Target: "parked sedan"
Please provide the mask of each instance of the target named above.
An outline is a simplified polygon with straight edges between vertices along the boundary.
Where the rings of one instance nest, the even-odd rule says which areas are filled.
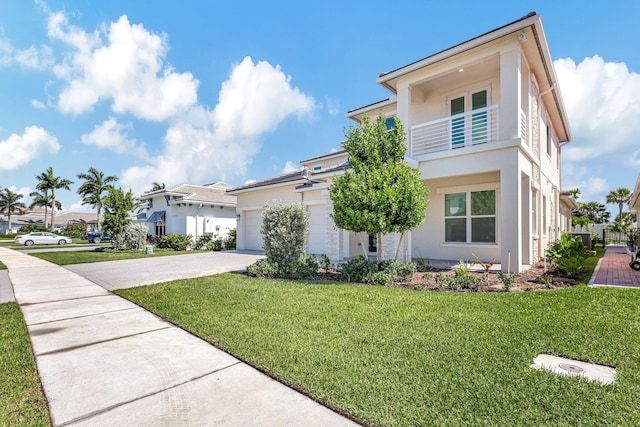
[[[33,232],[28,234],[20,235],[16,236],[15,243],[27,246],[31,246],[35,244],[44,244],[42,245],[51,244],[64,245],[72,242],[72,239],[65,236],[56,235],[56,234],[48,232]]]

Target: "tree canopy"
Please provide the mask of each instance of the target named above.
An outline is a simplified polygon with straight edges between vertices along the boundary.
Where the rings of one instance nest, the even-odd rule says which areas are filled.
[[[617,221],[622,221],[623,217],[623,206],[629,203],[631,199],[631,191],[627,188],[622,187],[615,190],[611,190],[606,197],[606,202],[610,204],[614,204],[618,205],[619,209],[619,214],[616,218]]]
[[[44,191],[47,195],[50,191],[51,197],[51,220],[50,227],[52,231],[55,226],[54,220],[55,216],[55,208],[57,205],[56,201],[55,190],[62,189],[70,190],[70,185],[74,183],[67,179],[54,175],[53,168],[49,167],[46,171],[35,177],[40,181],[36,186],[36,190]]]
[[[0,189],[0,212],[4,212],[7,213],[8,221],[8,227],[11,232],[12,226],[12,222],[11,217],[12,213],[17,212],[22,212],[22,209],[26,208],[25,204],[21,200],[23,197],[23,195],[13,191],[8,188],[3,188],[5,189]]]
[[[103,204],[103,195],[108,189],[114,187],[110,184],[118,180],[118,178],[114,176],[104,176],[104,173],[92,167],[85,173],[81,173],[76,176],[80,179],[85,180],[76,192],[83,197],[82,204],[88,204],[97,211],[97,229],[100,230],[100,215]]]
[[[105,209],[103,229],[113,237],[123,234],[131,221],[130,216],[130,212],[135,208],[136,203],[131,189],[126,192],[119,188],[110,187],[107,194],[103,200],[103,205]]]
[[[331,186],[330,196],[334,207],[333,218],[337,227],[351,231],[378,235],[380,241],[383,234],[398,232],[403,236],[405,232],[422,224],[428,202],[426,198],[428,194],[418,170],[410,167],[404,159],[406,148],[406,135],[401,121],[394,117],[394,126],[388,129],[386,117],[381,113],[373,122],[365,115],[360,126],[345,130],[346,141],[342,144],[349,155],[349,166],[344,175],[335,178]],[[381,245],[378,245],[378,259],[381,259]],[[398,245],[398,251],[402,242],[402,237]]]

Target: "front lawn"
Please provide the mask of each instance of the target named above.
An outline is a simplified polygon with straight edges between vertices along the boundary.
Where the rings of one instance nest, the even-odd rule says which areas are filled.
[[[499,293],[439,293],[341,283],[299,282],[254,279],[238,274],[226,274],[116,291],[126,297],[282,380],[306,391],[316,399],[373,424],[387,426],[452,425],[640,425],[640,292],[629,289],[589,288],[583,285],[558,291]],[[542,352],[617,367],[619,377],[615,385],[605,386],[579,379],[562,377],[528,368],[535,356]]]
[[[46,426],[50,425],[47,404],[41,389],[29,340],[23,318],[17,303],[2,303],[0,307],[0,342],[1,346],[0,357],[0,425],[5,426]]]
[[[99,248],[94,250],[80,251],[58,251],[31,253],[31,255],[59,265],[86,263],[142,258],[162,256],[199,253],[203,251],[179,251],[164,249],[160,249],[154,248],[153,254],[147,254],[143,251],[129,250],[116,250],[109,248]]]

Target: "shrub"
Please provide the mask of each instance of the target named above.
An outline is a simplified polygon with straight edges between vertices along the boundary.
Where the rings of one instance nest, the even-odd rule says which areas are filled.
[[[219,239],[215,239],[217,240],[210,240],[207,244],[207,246],[206,246],[208,250],[217,251],[221,251],[223,248],[223,240]]]
[[[208,245],[212,240],[212,234],[203,234],[197,238],[193,246],[193,248],[198,250],[205,249],[210,249]]]
[[[331,262],[330,258],[325,254],[321,254],[320,257],[319,265],[323,270],[328,271],[335,269],[335,265]]]
[[[309,222],[307,209],[300,203],[285,203],[276,201],[266,207],[262,215],[263,221],[261,232],[263,239],[265,251],[268,261],[280,267],[288,266],[293,262],[298,260],[304,251]]]
[[[234,227],[233,229],[229,230],[227,237],[223,240],[223,249],[226,250],[235,250],[236,248],[236,239],[237,231]]]
[[[417,270],[417,266],[413,263],[401,263],[397,261],[393,260],[387,260],[382,262],[378,266],[378,270],[387,273],[391,276],[391,281],[394,283],[411,281],[414,274]]]
[[[71,224],[67,224],[65,228],[65,232],[69,232],[76,231],[82,233],[86,232],[87,230],[87,226],[86,224],[78,223],[69,223]]]
[[[278,270],[276,266],[267,260],[259,260],[252,264],[247,267],[247,271],[248,275],[255,277],[264,278],[273,278],[277,277]]]
[[[516,278],[516,274],[511,274],[509,275],[505,274],[501,271],[499,271],[498,274],[500,279],[503,283],[505,292],[509,292]]]
[[[296,280],[307,278],[315,278],[318,272],[319,266],[318,259],[314,255],[307,253],[303,253],[298,260],[294,261],[284,269],[285,278]]]
[[[572,236],[568,234],[563,234],[559,240],[546,250],[545,254],[551,265],[551,269],[563,272],[570,277],[575,277],[581,272],[585,264],[586,258],[592,254],[584,246],[581,237],[577,236]]]
[[[79,231],[75,230],[66,230],[62,233],[61,234],[63,235],[72,238],[80,238],[84,232]]]
[[[386,271],[382,270],[383,271],[377,271],[373,273],[367,275],[364,279],[365,282],[372,285],[376,285],[387,286],[392,285],[394,281],[392,274]]]
[[[24,233],[39,232],[48,230],[42,225],[34,224],[28,224],[21,227],[20,230],[21,233]]]
[[[139,250],[143,249],[146,244],[146,241],[148,230],[146,226],[141,224],[129,224],[125,230],[123,234],[124,244],[127,249],[135,250]]]
[[[124,233],[117,233],[119,234],[112,235],[111,242],[112,248],[117,249],[126,249],[125,238]]]
[[[160,236],[156,236],[156,247],[163,249],[170,249],[178,251],[182,251],[186,250],[192,241],[192,235],[170,234]]]
[[[347,276],[349,281],[360,282],[369,275],[375,273],[378,269],[376,263],[370,261],[362,254],[358,254],[357,256],[351,259],[344,264],[341,269],[342,274]]]

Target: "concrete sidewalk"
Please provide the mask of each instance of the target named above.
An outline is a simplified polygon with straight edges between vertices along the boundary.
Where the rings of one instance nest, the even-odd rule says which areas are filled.
[[[10,249],[0,248],[0,259],[8,268],[16,299],[20,305],[27,325],[40,377],[54,426],[170,425],[174,426],[201,425],[268,426],[298,425],[313,426],[351,426],[356,424],[301,394],[268,377],[224,352],[71,271],[40,259]]]

